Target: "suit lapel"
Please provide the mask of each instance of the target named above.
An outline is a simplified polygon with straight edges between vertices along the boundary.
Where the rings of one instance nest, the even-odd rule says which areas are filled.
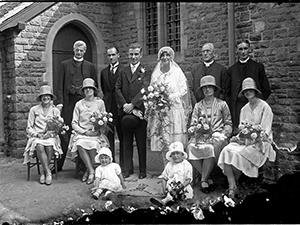
[[[131,82],[130,80],[131,83],[138,78],[138,76],[140,72],[141,63],[137,68],[133,74],[131,78]]]
[[[110,70],[110,66],[109,65],[106,69],[105,75],[105,79],[108,85],[109,89],[111,89],[111,85],[112,81],[110,80],[112,80],[110,74],[111,76],[110,72],[111,74]]]
[[[131,68],[129,64],[126,68],[125,66],[125,73],[129,83],[130,82],[131,82],[132,73],[131,72]]]

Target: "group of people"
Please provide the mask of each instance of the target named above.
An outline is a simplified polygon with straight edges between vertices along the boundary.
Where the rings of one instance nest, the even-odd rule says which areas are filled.
[[[275,152],[271,146],[273,113],[266,101],[271,92],[263,64],[250,60],[250,43],[246,40],[237,44],[238,61],[228,69],[215,61],[215,51],[213,43],[205,43],[202,48],[202,62],[192,67],[190,80],[188,80],[179,65],[174,61],[175,53],[171,47],[165,46],[160,49],[157,56],[158,62],[153,71],[141,63],[142,53],[142,45],[135,43],[130,45],[128,51],[129,64],[124,66],[119,63],[120,53],[116,46],[107,49],[108,66],[101,71],[101,76],[97,77],[95,66],[84,59],[86,44],[82,41],[74,42],[74,58],[62,62],[62,73],[59,78],[59,85],[56,99],[49,85],[42,86],[38,96],[39,104],[30,109],[27,128],[29,138],[24,155],[24,162],[28,162],[35,151],[42,164],[43,170],[40,177],[40,184],[51,184],[53,171],[48,167],[53,151],[58,155],[62,155],[59,160],[57,171],[61,170],[68,150],[83,163],[84,172],[81,179],[88,184],[94,183],[93,197],[97,199],[103,192],[106,197],[113,192],[125,188],[124,179],[134,173],[133,160],[133,144],[135,140],[138,153],[139,169],[138,179],[146,178],[146,139],[150,137],[150,151],[161,151],[165,168],[160,177],[163,181],[164,203],[172,199],[169,190],[171,180],[180,181],[187,192],[187,198],[192,198],[193,194],[191,186],[194,173],[201,174],[200,189],[207,194],[213,182],[211,172],[217,164],[226,176],[229,184],[228,193],[233,198],[238,190],[237,180],[241,172],[250,177],[258,177],[258,169],[268,160],[275,161]],[[162,120],[158,116],[144,117],[148,106],[144,103],[141,90],[153,84],[164,84],[167,88],[168,98],[172,103],[164,118],[168,122],[163,134],[156,133]],[[269,141],[264,141],[262,145],[238,143],[240,127],[244,122],[260,126],[267,135]],[[112,112],[113,122],[109,124],[111,132],[96,132],[90,120],[92,113]],[[52,136],[45,132],[47,118],[55,116],[71,127],[65,136]],[[212,137],[208,141],[189,136],[188,131],[191,124],[203,118],[210,127]],[[119,164],[116,163],[115,140],[117,134],[119,141]]]

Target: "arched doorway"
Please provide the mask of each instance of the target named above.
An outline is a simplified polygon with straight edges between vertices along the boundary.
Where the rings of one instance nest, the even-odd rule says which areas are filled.
[[[63,29],[64,26],[70,25],[75,26],[74,28],[79,32],[83,33],[86,39],[83,39],[84,41],[89,42],[91,47],[88,47],[88,49],[91,53],[87,52],[85,58],[92,62],[97,66],[98,72],[98,80],[99,78],[101,69],[105,67],[104,61],[104,57],[105,45],[101,34],[95,24],[86,17],[80,14],[76,13],[71,13],[65,16],[64,16],[54,23],[49,32],[47,36],[46,45],[45,57],[46,67],[46,71],[43,76],[43,80],[49,82],[52,86],[54,83],[53,79],[54,73],[58,74],[52,70],[54,70],[53,65],[54,65],[53,60],[53,49],[54,41],[59,32]],[[73,46],[73,42],[69,41],[72,36],[73,35],[69,35],[67,41],[67,45],[71,46],[66,50],[70,51],[69,53],[72,58],[73,52],[72,53]]]
[[[81,30],[81,28],[77,26],[78,25],[71,23],[67,23],[69,24],[64,25],[58,32],[54,40],[52,50],[52,56],[53,80],[53,90],[55,94],[57,90],[57,86],[58,78],[62,72],[61,62],[65,60],[73,57],[73,43],[78,40],[81,40],[85,42],[87,46],[87,50],[84,57],[87,60],[96,64],[96,62],[93,62],[92,50],[92,46],[90,41],[88,37],[86,36],[85,32]]]

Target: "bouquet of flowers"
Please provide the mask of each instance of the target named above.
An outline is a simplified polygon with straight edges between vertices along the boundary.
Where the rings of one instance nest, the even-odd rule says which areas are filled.
[[[195,138],[197,143],[207,141],[212,138],[212,130],[210,125],[207,121],[203,116],[201,116],[197,119],[199,120],[195,119],[191,121],[191,125],[188,130],[188,132],[191,136]]]
[[[169,96],[168,88],[166,84],[161,83],[159,84],[155,83],[151,85],[146,89],[142,88],[141,92],[143,96],[143,99],[146,110],[146,114],[149,116],[158,112],[164,112],[170,109],[170,108],[172,104],[170,99]]]
[[[174,201],[178,201],[186,199],[185,198],[185,193],[187,192],[184,188],[183,184],[179,181],[176,182],[174,179],[170,184],[171,189],[170,194],[173,198]]]
[[[168,131],[167,127],[170,125],[171,121],[169,120],[168,113],[173,103],[169,96],[170,96],[168,85],[163,83],[154,83],[146,89],[143,88],[141,91],[145,107],[145,119],[152,120],[157,119],[153,129],[154,130],[154,134],[160,138],[160,142],[162,146],[162,153],[168,150],[169,142],[167,137],[168,135]]]
[[[239,142],[241,144],[249,145],[268,140],[267,134],[264,131],[260,125],[255,125],[251,123],[247,122],[241,122],[241,123],[239,126],[239,132],[237,136],[237,142]]]
[[[69,126],[64,124],[59,118],[58,116],[56,116],[49,118],[46,122],[46,128],[44,133],[49,132],[51,135],[53,137],[60,134],[64,135],[69,129]]]
[[[112,132],[111,128],[108,125],[109,122],[113,122],[113,117],[112,113],[110,113],[104,112],[99,114],[99,113],[94,112],[91,116],[90,118],[90,122],[94,125],[93,126],[94,131],[96,131],[100,133],[106,132],[107,130]]]

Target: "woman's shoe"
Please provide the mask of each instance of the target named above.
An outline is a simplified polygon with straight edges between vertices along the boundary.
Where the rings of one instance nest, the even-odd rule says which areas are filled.
[[[45,184],[47,185],[51,185],[52,181],[52,174],[50,173],[49,172],[46,176]]]
[[[88,172],[86,171],[83,176],[81,180],[82,182],[86,182],[88,178]]]
[[[40,182],[39,180],[40,184],[45,184],[45,180],[46,178],[44,174],[43,173],[40,177]]]
[[[210,187],[208,182],[206,181],[200,181],[200,189],[202,192],[207,194],[208,192],[209,194],[210,189],[209,191],[210,188],[208,187]]]
[[[228,197],[232,199],[236,197],[238,189],[237,188],[237,187],[233,188],[229,188],[227,191]]]
[[[93,183],[94,179],[94,173],[92,173],[88,175],[88,180],[87,178],[86,184],[88,184],[88,185]]]

